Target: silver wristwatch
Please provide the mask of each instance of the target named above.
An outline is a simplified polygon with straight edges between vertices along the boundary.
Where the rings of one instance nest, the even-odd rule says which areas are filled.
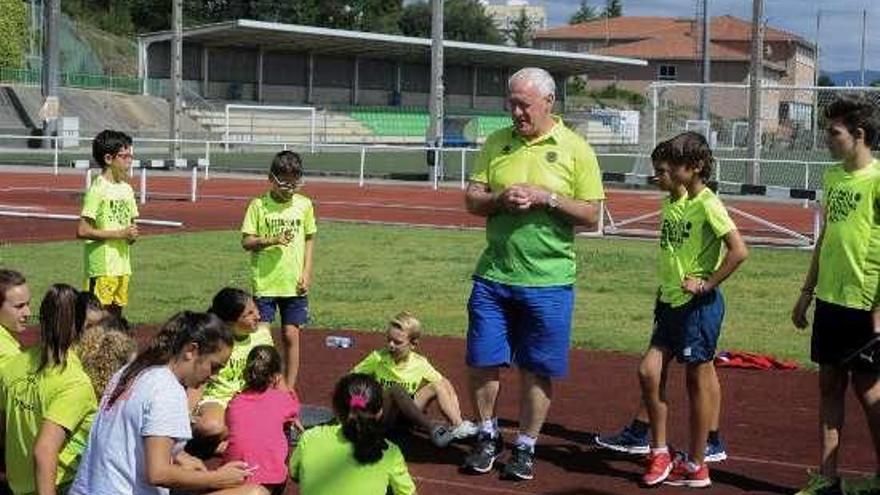
[[[555,209],[559,207],[559,199],[558,194],[554,192],[549,195],[549,197],[547,203],[548,208],[551,209]]]

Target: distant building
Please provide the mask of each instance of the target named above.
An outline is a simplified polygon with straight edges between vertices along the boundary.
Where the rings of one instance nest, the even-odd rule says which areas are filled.
[[[701,25],[692,18],[623,16],[540,30],[534,36],[534,47],[541,49],[640,58],[648,61],[648,66],[640,67],[618,66],[609,71],[589,72],[587,76],[590,87],[603,87],[611,84],[638,92],[644,92],[650,84],[658,81],[681,82],[702,82]],[[765,29],[764,86],[813,86],[816,66],[816,46],[795,34],[769,26]],[[747,84],[750,70],[751,23],[729,15],[713,17],[710,26],[711,82]],[[774,97],[772,92],[763,105],[765,115],[779,114],[780,119],[809,120],[813,93],[804,91]],[[724,113],[724,107],[713,106],[713,111]]]
[[[543,5],[530,5],[528,0],[507,0],[506,4],[490,4],[483,2],[486,14],[494,20],[496,25],[501,32],[505,33],[510,30],[512,25],[520,16],[522,11],[525,11],[526,16],[531,19],[535,30],[543,30],[547,28],[547,18],[546,11]]]

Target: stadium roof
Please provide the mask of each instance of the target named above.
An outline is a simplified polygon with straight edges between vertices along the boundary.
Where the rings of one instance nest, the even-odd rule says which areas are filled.
[[[273,50],[308,51],[326,55],[347,56],[358,56],[368,58],[392,58],[416,61],[426,61],[430,59],[431,39],[314,27],[239,19],[230,21],[187,28],[183,31],[184,40],[198,43],[206,46],[227,47],[233,46],[248,47],[264,46]],[[641,66],[648,65],[644,60],[603,55],[561,52],[445,40],[444,45],[444,54],[447,64],[520,67],[537,66],[562,76],[581,74],[622,65]],[[140,35],[141,43],[148,43],[171,40],[171,30]]]

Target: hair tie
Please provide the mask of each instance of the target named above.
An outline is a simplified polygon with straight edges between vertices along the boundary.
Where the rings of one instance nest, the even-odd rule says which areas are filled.
[[[352,409],[365,409],[368,403],[366,395],[362,393],[358,393],[351,396],[349,400],[349,407]]]

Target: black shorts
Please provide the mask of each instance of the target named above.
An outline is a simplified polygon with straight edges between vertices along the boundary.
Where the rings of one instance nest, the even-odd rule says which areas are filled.
[[[873,363],[854,358],[860,349],[870,342],[874,337],[874,331],[871,311],[849,308],[817,299],[814,317],[811,342],[811,361],[821,365],[830,365],[857,372],[874,373],[880,372],[880,363]]]

